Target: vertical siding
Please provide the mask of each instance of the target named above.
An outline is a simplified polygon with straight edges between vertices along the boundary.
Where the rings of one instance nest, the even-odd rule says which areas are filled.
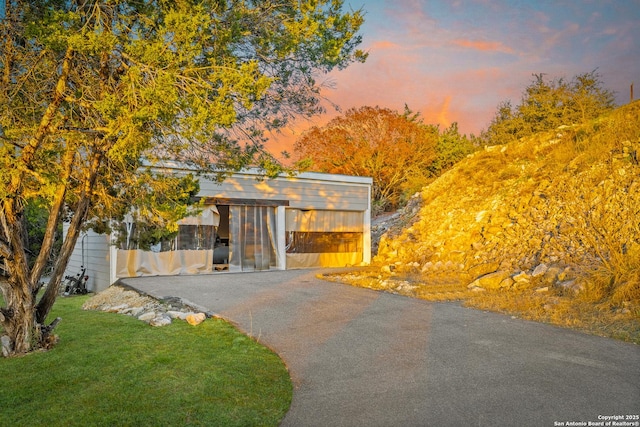
[[[87,268],[87,274],[89,277],[87,284],[87,288],[93,292],[98,292],[107,288],[110,284],[110,265],[109,236],[97,234],[90,230],[86,233],[80,235],[64,275],[76,275],[80,270],[83,265]],[[65,224],[64,231],[66,236],[67,227]]]

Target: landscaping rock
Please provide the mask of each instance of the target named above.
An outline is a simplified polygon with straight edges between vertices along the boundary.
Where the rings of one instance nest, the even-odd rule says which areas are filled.
[[[156,313],[153,311],[149,311],[151,312],[146,312],[137,317],[138,319],[142,321],[149,322],[156,317]]]
[[[195,314],[190,314],[186,316],[186,321],[190,324],[194,326],[195,326],[203,322],[206,318],[205,314],[203,313],[197,313]]]
[[[167,311],[167,315],[168,315],[173,319],[175,319],[186,320],[186,316],[191,313],[187,313],[178,311],[169,310],[171,311]]]
[[[152,326],[159,327],[168,325],[172,323],[172,321],[170,317],[166,315],[161,315],[153,318],[149,323]]]
[[[122,311],[129,309],[131,309],[128,304],[118,304],[120,305],[111,306],[105,305],[105,309],[103,311],[116,313]]]
[[[165,298],[160,301],[146,295],[142,295],[134,290],[116,284],[95,295],[83,304],[83,310],[96,310],[133,316],[153,326],[159,327],[171,324],[173,319],[185,320],[193,325],[198,325],[211,315],[197,310],[183,302],[178,298]]]

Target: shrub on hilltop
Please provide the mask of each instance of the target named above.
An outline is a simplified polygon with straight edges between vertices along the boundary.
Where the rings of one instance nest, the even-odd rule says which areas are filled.
[[[504,144],[536,133],[555,129],[559,126],[582,123],[589,120],[594,119],[614,108],[614,94],[605,88],[600,75],[595,70],[588,73],[579,74],[570,80],[560,78],[552,80],[546,79],[544,74],[534,74],[534,80],[524,90],[520,104],[513,107],[510,101],[504,101],[499,104],[496,113],[487,130],[483,131],[479,140],[486,145]]]

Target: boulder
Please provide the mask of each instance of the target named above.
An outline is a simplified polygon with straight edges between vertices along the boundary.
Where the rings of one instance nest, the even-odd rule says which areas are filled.
[[[150,311],[144,313],[139,316],[138,315],[138,319],[142,321],[149,322],[156,317],[156,315],[155,311]]]
[[[525,272],[520,272],[512,277],[512,278],[516,283],[520,284],[524,284],[529,283],[531,276],[530,276]]]
[[[192,313],[188,313],[177,311],[176,311],[170,310],[172,311],[167,311],[167,315],[168,315],[173,319],[175,319],[186,320],[186,316]]]
[[[531,275],[533,277],[538,277],[543,275],[547,272],[548,268],[548,267],[545,263],[537,265]]]
[[[203,313],[198,313],[194,314],[190,314],[186,316],[186,321],[191,325],[195,326],[201,323],[206,319],[206,315]]]
[[[107,306],[102,310],[106,312],[117,313],[124,310],[128,308],[130,308],[128,304],[124,303],[125,304],[120,304],[112,306]]]
[[[513,283],[508,272],[502,271],[499,271],[487,274],[486,274],[478,278],[468,285],[468,288],[471,289],[477,287],[488,289],[497,289],[506,288],[510,287]]]
[[[149,323],[151,326],[158,327],[164,326],[168,325],[172,323],[172,321],[170,317],[166,315],[161,315],[153,318]]]
[[[469,268],[468,272],[469,276],[477,279],[487,274],[496,272],[500,265],[496,262],[487,262],[485,263],[477,264]]]
[[[575,280],[569,280],[567,281],[559,282],[557,286],[561,289],[572,292],[576,294],[582,292],[584,289],[584,285],[580,283],[579,283]]]
[[[138,317],[144,310],[144,308],[142,307],[132,307],[130,310],[130,315],[134,317]]]

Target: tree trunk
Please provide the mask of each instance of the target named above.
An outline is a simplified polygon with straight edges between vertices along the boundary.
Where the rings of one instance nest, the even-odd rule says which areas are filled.
[[[91,194],[95,186],[99,168],[103,157],[101,153],[97,152],[92,156],[90,173],[85,182],[85,187],[81,195],[73,216],[59,255],[56,264],[51,280],[42,297],[35,308],[37,322],[44,323],[49,312],[55,302],[62,277],[81,231],[81,228],[84,223],[91,204]]]
[[[57,131],[53,123],[66,91],[74,51],[70,46],[66,51],[51,102],[47,107],[33,136],[22,150],[16,160],[19,171],[11,177],[6,189],[10,197],[3,198],[0,215],[0,240],[4,240],[0,246],[0,253],[4,258],[9,270],[9,281],[0,284],[7,308],[0,308],[0,320],[5,334],[2,338],[2,354],[8,356],[27,353],[39,348],[48,348],[55,340],[50,336],[55,323],[47,327],[43,323],[55,300],[57,289],[79,232],[69,238],[71,246],[67,257],[59,259],[53,279],[55,291],[44,304],[36,304],[37,293],[40,288],[39,282],[46,259],[50,253],[57,224],[64,201],[65,189],[59,188],[47,226],[47,232],[40,255],[33,270],[29,269],[26,253],[26,240],[23,228],[24,213],[23,186],[24,177],[28,172],[45,138]],[[95,177],[88,183],[84,193],[87,201],[80,201],[81,211],[79,221],[73,220],[80,227],[90,204],[90,192],[95,181]],[[73,160],[73,150],[69,150],[63,159],[65,174],[61,184],[64,188],[69,168]]]
[[[75,154],[74,150],[68,148],[63,158],[63,174],[61,177],[61,183],[55,193],[45,231],[45,235],[42,242],[41,249],[33,265],[30,276],[30,282],[35,284],[39,283],[52,251],[55,240],[56,231],[58,227],[64,206],[65,198],[67,192],[67,188],[64,184],[70,175]]]
[[[34,331],[36,330],[32,296],[30,292],[24,293],[24,286],[17,286],[11,283],[9,287],[10,291],[5,293],[6,302],[8,310],[3,313],[3,326],[8,340],[2,339],[2,354],[6,357],[14,355],[27,353],[32,350],[32,346],[34,335]]]
[[[58,339],[52,335],[53,329],[60,319],[56,319],[50,326],[45,324],[46,319],[56,299],[61,280],[80,233],[81,227],[91,202],[87,196],[81,200],[73,218],[50,281],[40,301],[36,304],[37,292],[40,286],[29,281],[29,270],[25,262],[20,262],[19,256],[7,260],[10,277],[7,283],[2,284],[6,307],[0,314],[0,321],[3,326],[7,339],[2,340],[2,352],[5,357],[27,353],[40,348],[50,348]],[[14,234],[12,239],[19,241],[20,237]]]
[[[9,241],[10,256],[5,259],[9,273],[9,281],[3,285],[3,294],[7,308],[2,310],[2,324],[9,339],[8,344],[3,339],[3,354],[25,353],[31,350],[32,334],[34,327],[33,294],[28,279],[28,266],[26,255],[22,210],[16,200],[7,198],[2,202],[2,221],[3,231]]]

